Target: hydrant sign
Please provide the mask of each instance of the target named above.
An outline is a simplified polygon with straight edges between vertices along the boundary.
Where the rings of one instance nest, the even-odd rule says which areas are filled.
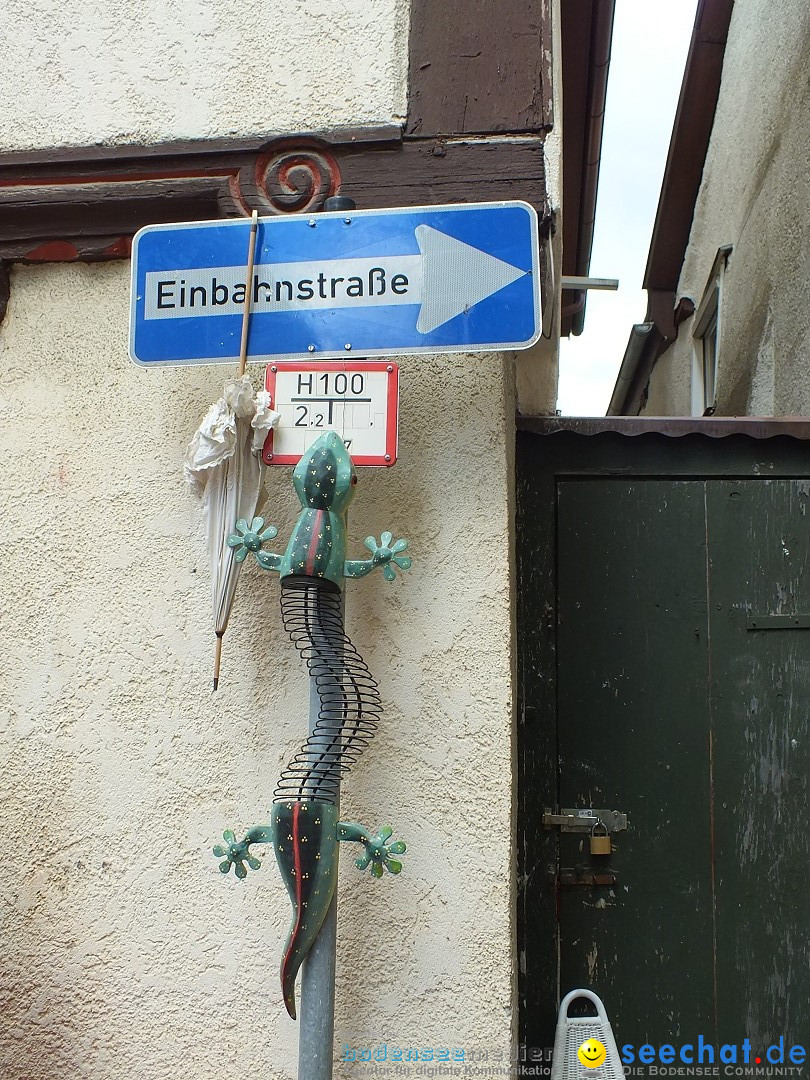
[[[312,443],[328,428],[334,428],[342,437],[355,466],[391,466],[397,459],[398,394],[398,366],[392,363],[360,360],[346,364],[323,362],[278,362],[267,367],[265,385],[271,396],[271,407],[282,415],[278,426],[269,433],[263,449],[263,459],[267,465],[295,465]]]

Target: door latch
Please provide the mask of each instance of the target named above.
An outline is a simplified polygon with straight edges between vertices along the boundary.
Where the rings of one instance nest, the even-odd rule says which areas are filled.
[[[542,819],[542,826],[549,829],[557,827],[564,833],[591,833],[596,825],[604,826],[608,834],[614,833],[626,830],[628,826],[627,815],[616,810],[589,808],[562,808],[558,814],[553,813],[551,808],[545,807]]]

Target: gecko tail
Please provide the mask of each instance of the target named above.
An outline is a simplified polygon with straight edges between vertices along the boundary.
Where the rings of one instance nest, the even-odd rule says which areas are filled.
[[[295,995],[295,979],[297,972],[293,971],[288,973],[282,972],[282,992],[286,1009],[290,1017],[294,1020],[297,1018]]]
[[[322,927],[334,895],[337,878],[337,807],[319,800],[298,799],[275,803],[273,809],[273,833],[276,858],[289,895],[292,907],[292,920],[283,953],[280,972],[282,993],[286,1009],[291,1018],[296,1019],[295,983],[296,977]]]
[[[297,1017],[295,993],[295,984],[298,973],[320,929],[319,925],[313,934],[308,927],[301,933],[298,913],[294,911],[293,923],[284,948],[280,974],[283,999],[287,1012],[294,1021]]]
[[[298,973],[314,944],[323,924],[334,893],[334,888],[330,888],[328,882],[321,881],[317,897],[313,891],[308,891],[308,899],[302,902],[304,906],[301,910],[293,903],[293,920],[284,948],[280,972],[281,986],[284,1003],[288,1013],[292,1019],[296,1019],[295,983]]]

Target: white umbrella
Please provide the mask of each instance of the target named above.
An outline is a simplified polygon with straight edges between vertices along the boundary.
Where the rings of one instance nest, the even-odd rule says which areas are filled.
[[[227,541],[239,522],[245,530],[252,526],[262,487],[263,465],[260,454],[268,431],[279,423],[280,414],[272,410],[269,392],[259,391],[255,396],[250,378],[245,374],[250,307],[258,218],[254,210],[249,238],[239,362],[239,377],[225,383],[222,397],[210,408],[189,446],[184,466],[185,479],[202,495],[211,576],[212,602],[216,643],[213,689],[218,687],[222,639],[228,624],[241,564]]]
[[[235,532],[237,520],[252,525],[262,489],[263,466],[261,450],[268,431],[277,425],[280,414],[270,409],[270,396],[265,390],[254,395],[250,376],[226,381],[222,396],[209,410],[189,446],[184,467],[185,478],[202,496],[210,568],[214,627],[217,640],[214,677],[214,690],[218,686],[221,643],[228,624],[241,564],[226,539]]]

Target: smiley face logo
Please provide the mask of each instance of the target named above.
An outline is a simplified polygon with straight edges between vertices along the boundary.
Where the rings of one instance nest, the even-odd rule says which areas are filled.
[[[582,1065],[588,1068],[595,1068],[600,1066],[605,1062],[606,1056],[606,1049],[603,1043],[594,1038],[589,1038],[581,1044],[578,1050],[578,1058]]]

